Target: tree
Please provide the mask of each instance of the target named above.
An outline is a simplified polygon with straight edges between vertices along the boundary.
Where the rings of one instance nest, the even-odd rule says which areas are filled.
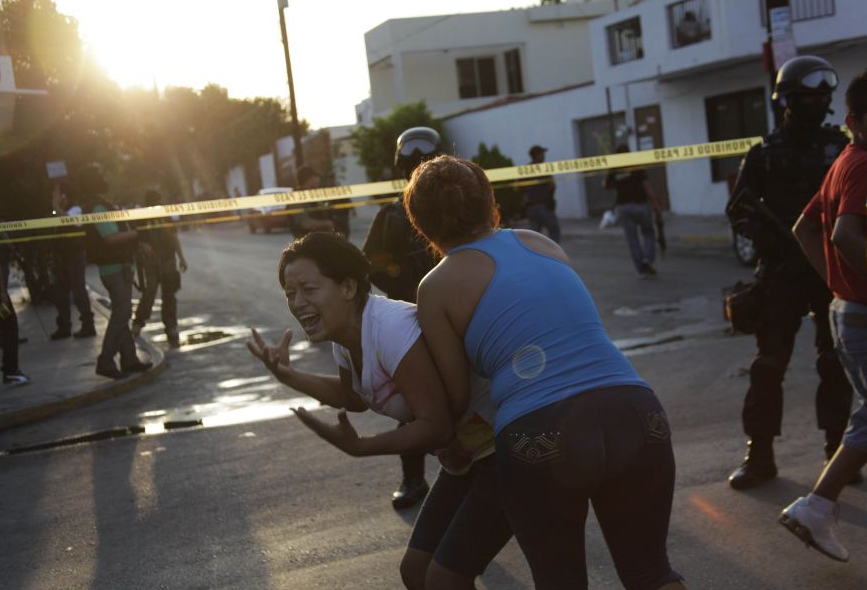
[[[510,184],[493,189],[500,213],[502,225],[508,227],[517,219],[523,216],[523,193]],[[490,149],[483,143],[479,143],[478,153],[470,159],[485,170],[514,166],[513,160],[502,154],[496,144],[492,145]]]
[[[47,177],[44,165],[48,160],[65,159],[69,170],[83,161],[111,159],[111,124],[119,103],[118,90],[85,54],[75,19],[59,13],[51,0],[0,0],[0,23],[19,87],[48,90],[48,95],[20,97],[17,101],[13,131],[0,138],[0,150],[6,170],[2,180],[4,187],[13,186],[16,190],[4,192],[4,198],[22,201],[8,208],[21,211],[24,216],[40,215],[45,201]],[[26,167],[15,166],[16,161],[26,161]],[[36,210],[31,210],[30,204],[37,204]]]
[[[383,180],[385,171],[389,171],[394,177],[394,153],[397,140],[400,134],[405,130],[412,127],[422,126],[431,127],[443,135],[441,123],[433,117],[423,101],[396,107],[392,113],[386,117],[374,117],[372,127],[360,127],[353,131],[352,136],[353,145],[358,155],[358,162],[365,168],[369,181],[375,181]]]
[[[59,13],[51,0],[0,0],[0,21],[19,87],[46,89],[49,95],[25,97],[18,100],[13,132],[0,137],[0,198],[21,202],[7,208],[20,217],[42,216],[48,188],[45,162],[64,159],[70,174],[91,161],[98,163],[105,169],[110,189],[108,197],[117,202],[139,202],[145,189],[159,188],[188,200],[193,198],[193,180],[198,178],[207,193],[222,197],[226,171],[238,164],[255,169],[258,156],[272,150],[277,139],[289,133],[288,110],[283,103],[271,98],[231,99],[225,89],[213,84],[202,89],[168,88],[162,95],[141,89],[120,90],[85,53],[74,18]],[[30,203],[39,204],[39,211],[24,211]],[[309,125],[302,120],[303,133]]]
[[[272,150],[277,139],[289,133],[287,109],[277,100],[268,98],[232,99],[224,87],[210,85],[201,90],[182,87],[169,87],[160,97],[156,92],[133,89],[125,91],[121,114],[113,126],[118,165],[110,183],[114,200],[136,201],[147,188],[159,187],[184,201],[200,197],[193,192],[193,179],[198,180],[207,196],[224,196],[224,177],[232,166],[241,165],[255,171],[259,155]],[[305,120],[302,124],[305,133],[308,126]]]
[[[562,4],[564,0],[540,0],[540,5],[553,4]]]

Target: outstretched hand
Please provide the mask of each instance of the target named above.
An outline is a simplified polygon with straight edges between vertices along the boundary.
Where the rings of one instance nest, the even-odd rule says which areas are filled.
[[[290,365],[289,354],[289,345],[293,336],[293,331],[290,329],[285,332],[279,345],[268,345],[255,328],[251,329],[253,341],[247,341],[246,344],[248,349],[252,355],[261,360],[271,373],[279,377],[278,372],[288,370]]]
[[[356,456],[360,455],[360,444],[361,440],[348,418],[345,410],[338,411],[338,424],[329,423],[319,419],[304,408],[291,408],[300,421],[322,438],[343,451],[350,455]]]

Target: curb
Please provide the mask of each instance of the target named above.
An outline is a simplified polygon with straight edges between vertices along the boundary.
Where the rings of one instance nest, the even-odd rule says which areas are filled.
[[[51,417],[65,411],[97,403],[104,400],[119,396],[156,379],[166,368],[165,353],[144,337],[140,336],[136,341],[149,355],[153,364],[152,368],[142,373],[138,373],[121,380],[111,381],[88,392],[53,402],[23,409],[0,414],[0,430],[9,428]],[[92,307],[106,318],[110,315],[110,311],[94,294],[88,286]]]
[[[712,247],[731,248],[731,240],[730,236],[710,234],[686,234],[679,236],[674,236],[669,238],[669,246],[678,245],[686,248],[701,247]],[[599,231],[578,231],[572,232],[566,231],[562,233],[561,239],[571,239],[584,241],[609,242],[613,243],[618,242],[626,242],[622,232],[614,232],[608,233],[608,229]]]

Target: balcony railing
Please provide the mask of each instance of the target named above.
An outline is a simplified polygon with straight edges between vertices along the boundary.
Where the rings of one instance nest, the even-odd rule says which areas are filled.
[[[642,58],[643,52],[640,20],[637,17],[608,27],[607,32],[609,43],[611,62],[614,65]]]
[[[792,17],[792,22],[802,21],[833,16],[835,13],[835,0],[790,0],[790,5]],[[767,13],[765,0],[760,0],[761,14],[761,21],[763,26],[767,26]]]
[[[672,47],[677,48],[707,40],[711,38],[711,26],[709,9],[707,5],[707,0],[684,0],[668,6],[668,12],[669,28],[671,33]]]

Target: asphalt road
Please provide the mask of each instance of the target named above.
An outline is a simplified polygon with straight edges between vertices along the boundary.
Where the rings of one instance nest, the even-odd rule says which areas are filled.
[[[200,427],[0,458],[0,586],[12,589],[122,588],[401,588],[397,565],[415,513],[394,513],[387,500],[400,475],[394,457],[353,459],[325,445],[286,413],[287,406],[305,402],[296,393],[275,383],[244,349],[246,326],[258,326],[274,339],[293,323],[276,282],[275,264],[287,234],[249,236],[242,227],[223,226],[181,236],[191,265],[178,300],[187,342],[199,342],[169,354],[170,367],[153,383],[125,396],[46,421],[0,433],[0,449],[124,425],[203,417],[212,428]],[[736,589],[861,590],[867,586],[864,550],[867,545],[867,485],[852,487],[844,493],[840,535],[853,554],[853,564],[838,564],[803,546],[774,521],[780,509],[795,497],[807,492],[821,465],[821,433],[815,429],[812,398],[817,379],[812,369],[811,326],[802,331],[788,376],[784,433],[777,445],[780,478],[758,490],[744,494],[730,490],[724,480],[745,449],[738,419],[754,345],[750,337],[727,335],[721,322],[720,289],[749,276],[727,249],[674,247],[659,265],[659,279],[641,282],[634,276],[623,242],[570,239],[563,243],[595,298],[607,328],[664,401],[673,427],[679,474],[669,542],[671,560],[693,588]],[[478,588],[513,590],[533,588],[527,567],[513,541],[481,577]],[[587,526],[590,588],[620,588],[597,526]],[[314,371],[332,371],[329,347],[297,344],[294,361]],[[362,432],[393,427],[391,421],[368,413],[351,417]],[[428,460],[429,478],[435,475],[434,461]]]

